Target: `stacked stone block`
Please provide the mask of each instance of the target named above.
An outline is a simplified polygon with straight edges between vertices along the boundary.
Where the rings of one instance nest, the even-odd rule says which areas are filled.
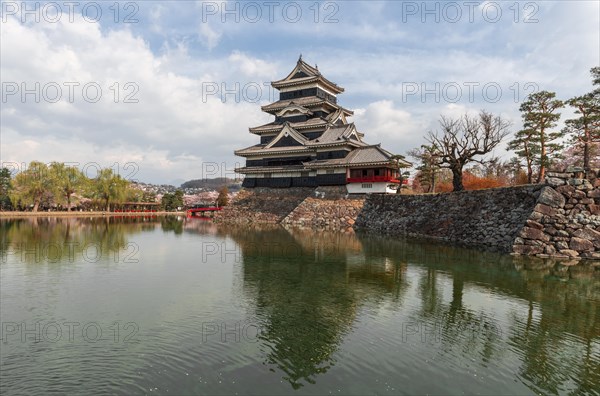
[[[320,187],[315,190],[313,195],[308,197],[293,211],[282,221],[283,225],[339,230],[347,230],[352,228],[358,215],[364,206],[365,197],[349,196],[346,192],[345,187]]]
[[[570,172],[551,172],[547,175],[546,184],[538,198],[537,203],[523,228],[514,242],[513,252],[517,254],[534,255],[541,257],[583,258],[600,259],[600,178],[597,170],[588,172],[585,176],[582,170],[574,169]]]

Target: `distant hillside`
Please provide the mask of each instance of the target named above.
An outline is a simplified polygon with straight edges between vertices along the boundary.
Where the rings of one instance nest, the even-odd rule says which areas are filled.
[[[241,186],[241,182],[233,179],[227,178],[213,178],[211,179],[203,179],[191,180],[184,183],[181,186],[182,189],[193,188],[199,188],[213,190],[217,190],[226,184],[229,190],[238,190]]]

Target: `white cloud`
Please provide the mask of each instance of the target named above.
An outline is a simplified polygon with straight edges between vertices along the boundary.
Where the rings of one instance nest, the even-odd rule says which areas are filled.
[[[150,10],[149,13],[150,26],[150,30],[155,33],[162,34],[165,32],[162,26],[161,21],[164,17],[166,9],[162,4],[154,4]]]
[[[229,57],[229,61],[234,65],[236,65],[240,72],[245,76],[259,77],[262,78],[267,79],[275,75],[277,69],[276,65],[267,62],[259,59],[253,58],[244,53],[236,50]]]
[[[422,23],[418,15],[403,23],[400,2],[362,2],[339,3],[335,23],[321,23],[327,10],[321,9],[320,22],[314,24],[309,3],[303,4],[305,14],[301,23],[287,23],[278,16],[274,23],[222,23],[218,15],[203,23],[198,2],[193,13],[186,2],[170,2],[168,8],[156,3],[141,3],[140,23],[106,26],[77,19],[71,24],[65,17],[58,23],[21,24],[11,17],[0,26],[2,37],[0,69],[3,82],[33,83],[97,82],[104,92],[99,103],[86,103],[79,87],[72,104],[64,97],[59,103],[34,103],[29,95],[23,104],[18,95],[10,97],[1,109],[2,161],[57,160],[139,162],[141,180],[162,181],[200,176],[203,161],[235,163],[232,150],[257,143],[258,138],[248,133],[248,127],[263,124],[273,118],[260,112],[259,105],[272,98],[264,97],[260,103],[236,103],[230,95],[223,104],[217,94],[202,98],[207,82],[228,87],[282,78],[292,69],[299,52],[309,62],[317,64],[326,77],[346,88],[338,103],[349,108],[357,108],[355,119],[358,129],[366,134],[365,140],[401,154],[423,143],[423,134],[437,127],[440,113],[455,116],[484,108],[511,120],[516,131],[520,125],[518,106],[528,92],[523,85],[531,81],[541,89],[555,91],[562,99],[591,90],[589,69],[599,62],[599,2],[539,2],[538,23],[514,23],[506,4],[506,17],[499,23],[484,23],[479,16],[476,23]],[[468,100],[466,87],[458,103],[419,94],[406,98],[403,84],[413,82],[421,85],[478,82],[474,100]],[[482,84],[494,81],[504,90],[499,102],[486,101],[481,92]],[[136,103],[123,103],[124,96],[137,87]],[[119,101],[115,103],[114,83],[119,83]],[[137,84],[125,89],[126,82]]]
[[[233,162],[232,149],[255,143],[246,128],[265,122],[256,104],[228,102],[223,103],[217,95],[203,97],[203,77],[193,78],[176,73],[162,66],[169,63],[168,55],[159,58],[153,54],[145,41],[126,30],[102,32],[98,25],[79,20],[72,24],[66,23],[25,26],[10,18],[2,27],[3,46],[1,50],[3,83],[25,83],[29,90],[39,83],[41,99],[37,104],[33,95],[26,96],[24,103],[19,95],[10,96],[2,108],[2,161],[27,162],[35,159],[47,162],[54,160],[72,162],[95,161],[100,163],[113,162],[138,162],[142,179],[163,181],[177,178],[200,177],[203,162]],[[249,78],[256,78],[261,69],[273,69],[268,63],[238,53],[218,61],[220,67],[214,67],[214,62],[195,62],[203,75],[211,73],[215,81],[226,81],[230,70],[239,67],[241,60]],[[87,83],[98,84],[103,92],[98,103],[88,103],[81,88]],[[62,100],[53,104],[45,100],[44,88],[55,85],[61,88]],[[70,102],[67,82],[79,83]],[[124,103],[128,94],[138,103]],[[24,141],[37,142],[38,146],[34,147]],[[183,49],[174,52],[181,57]],[[254,70],[247,65],[258,65]]]
[[[206,46],[209,50],[215,48],[218,44],[221,38],[222,34],[211,27],[207,24],[201,24],[199,28],[199,35],[204,46]]]
[[[417,119],[409,112],[400,108],[395,107],[393,102],[388,100],[384,100],[371,103],[365,108],[356,110],[354,120],[359,131],[365,134],[364,140],[368,143],[373,144],[381,143],[383,148],[398,153],[403,153],[410,148],[420,145],[420,140],[426,130],[426,121]]]

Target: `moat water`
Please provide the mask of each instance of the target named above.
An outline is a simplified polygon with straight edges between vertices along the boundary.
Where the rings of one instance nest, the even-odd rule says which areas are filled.
[[[600,394],[600,267],[589,262],[566,266],[549,260],[515,258],[434,244],[363,235],[270,228],[225,228],[199,219],[157,218],[24,219],[0,221],[0,313],[2,336],[0,347],[0,393],[4,395],[60,393],[73,394],[356,394]]]

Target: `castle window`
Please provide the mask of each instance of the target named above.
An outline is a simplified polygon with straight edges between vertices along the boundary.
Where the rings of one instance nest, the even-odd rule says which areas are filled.
[[[368,189],[372,188],[372,184],[370,183],[364,183],[360,186],[364,189]]]

